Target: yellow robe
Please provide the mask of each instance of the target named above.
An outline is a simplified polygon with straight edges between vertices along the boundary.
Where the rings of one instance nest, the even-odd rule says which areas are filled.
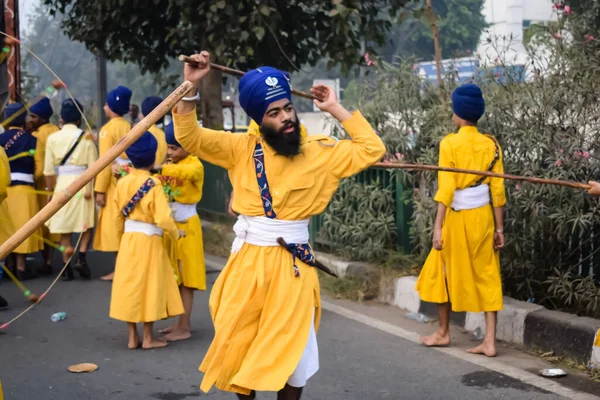
[[[0,215],[7,216],[7,217],[0,221],[0,244],[5,242],[15,231],[15,230],[8,208],[8,204],[4,200],[7,198],[8,188],[11,182],[10,169],[10,165],[4,148],[0,146]]]
[[[206,290],[206,275],[201,222],[197,214],[183,222],[176,222],[177,228],[186,232],[186,236],[178,240],[176,256],[181,262],[181,271],[177,270],[179,281],[183,286],[200,290]],[[162,169],[162,175],[174,178],[178,182],[171,187],[176,193],[174,201],[185,204],[196,204],[201,200],[204,177],[203,165],[196,156],[191,155],[175,164],[165,164]]]
[[[176,280],[163,244],[163,237],[155,235],[149,236],[144,233],[134,232],[123,233],[125,220],[120,211],[150,176],[148,171],[133,169],[131,173],[119,180],[114,196],[110,200],[119,212],[113,222],[120,245],[116,262],[114,279],[112,285],[110,309],[110,318],[134,323],[143,322],[152,322],[182,314],[184,311]],[[173,240],[177,240],[178,234],[168,203],[159,180],[154,177],[155,185],[138,203],[128,217],[128,219],[154,224],[160,228]]]
[[[94,226],[95,220],[95,202],[93,196],[93,187],[91,182],[70,199],[68,203],[46,222],[46,225],[53,234],[77,233],[84,232]],[[46,150],[44,172],[44,176],[56,176],[55,167],[59,166],[67,152],[72,148],[81,131],[75,124],[65,124],[61,130],[53,135],[48,140]],[[80,166],[89,167],[98,159],[98,153],[92,135],[84,132],[84,136],[75,149],[66,163],[67,166]],[[57,177],[54,193],[60,193],[81,175],[72,175],[64,174]]]
[[[156,126],[157,125],[152,125],[149,130],[149,131],[156,139],[158,143],[158,146],[155,158],[155,165],[162,165],[166,158],[167,154],[167,145],[166,141],[165,132],[161,129]]]
[[[471,175],[440,172],[438,176],[438,191],[434,200],[443,203],[447,209],[442,231],[443,249],[440,251],[432,249],[422,269],[416,285],[421,299],[428,302],[441,303],[451,302],[453,310],[459,312],[466,311],[473,312],[496,311],[502,309],[503,303],[499,256],[493,245],[495,226],[493,210],[490,205],[474,209],[455,211],[451,208],[455,190],[468,188],[478,181],[481,177]],[[494,139],[478,132],[477,127],[462,127],[457,134],[450,134],[440,142],[439,166],[488,171],[495,154]],[[503,178],[485,178],[484,183],[490,186],[492,207],[502,207],[506,202]],[[494,167],[493,172],[503,173],[502,155],[500,149],[500,157]]]
[[[96,178],[94,189],[95,192],[105,194],[106,206],[100,209],[94,237],[93,247],[95,250],[107,252],[116,252],[119,248],[118,236],[116,234],[115,221],[118,217],[120,210],[116,209],[113,201],[111,200],[114,196],[116,185],[116,179],[112,176],[111,167],[109,166],[100,173]],[[98,138],[99,146],[99,155],[101,156],[130,131],[130,123],[122,117],[112,118],[101,130]],[[128,158],[124,152],[120,157],[126,159]]]
[[[37,130],[31,133],[37,138],[37,147],[36,152],[40,152],[40,157],[43,161],[45,158],[46,146],[49,137],[60,130],[58,126],[50,123],[47,123],[37,128]],[[42,228],[44,237],[56,243],[60,241],[60,234],[51,234],[45,224]],[[35,179],[35,188],[39,191],[44,191],[46,187],[44,176],[42,176]],[[46,204],[48,196],[46,194],[38,193],[38,200],[39,208],[42,209]]]
[[[317,270],[297,260],[300,276],[295,278],[291,254],[279,246],[262,247],[245,243],[240,251],[231,255],[226,266],[213,287],[210,299],[210,309],[215,329],[215,336],[200,368],[205,375],[200,388],[207,393],[213,385],[222,390],[247,394],[252,390],[276,391],[281,390],[296,368],[305,349],[314,315],[315,329],[318,329],[320,318],[320,298]],[[195,111],[181,115],[174,112],[175,135],[180,144],[188,151],[202,159],[227,169],[235,192],[233,208],[244,216],[265,216],[258,187],[253,157],[256,142],[263,142],[266,173],[278,219],[287,220],[303,220],[323,212],[339,184],[339,180],[353,175],[380,160],[385,155],[385,146],[361,114],[356,112],[342,124],[353,140],[338,141],[322,135],[304,138],[300,154],[292,159],[278,155],[258,136],[246,134],[230,134],[198,127]]]

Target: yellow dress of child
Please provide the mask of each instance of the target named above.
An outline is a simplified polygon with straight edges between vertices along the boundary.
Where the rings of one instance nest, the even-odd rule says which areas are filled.
[[[503,179],[486,177],[482,185],[488,185],[491,193],[491,203],[482,207],[457,211],[451,209],[455,191],[471,187],[481,178],[477,176],[447,172],[438,172],[438,191],[434,200],[443,203],[447,209],[442,231],[443,249],[440,251],[432,249],[422,269],[416,285],[421,299],[428,302],[441,303],[451,302],[453,311],[481,312],[502,310],[503,304],[499,254],[494,248],[494,239],[495,225],[493,207],[503,207],[506,201]],[[492,171],[503,174],[503,164],[501,148],[492,137],[480,133],[475,126],[461,128],[457,134],[450,134],[440,142],[439,166],[486,171],[488,170],[497,152],[498,158]]]
[[[184,310],[176,280],[167,254],[163,246],[163,232],[173,240],[177,240],[178,234],[168,203],[159,180],[150,176],[149,171],[132,169],[130,173],[118,181],[115,195],[111,200],[115,209],[119,210],[118,217],[114,222],[116,234],[120,237],[120,245],[117,258],[111,296],[110,313],[111,318],[131,323],[152,322],[182,314]],[[135,206],[126,219],[121,211],[150,177],[154,182],[154,186]]]
[[[167,154],[167,145],[165,137],[165,132],[161,129],[156,126],[157,125],[152,125],[148,130],[156,139],[158,143],[158,146],[155,159],[155,164],[160,165],[165,161]]]
[[[40,157],[43,161],[45,158],[46,146],[49,137],[60,130],[58,126],[50,123],[42,124],[37,130],[33,131],[33,135],[37,140],[37,145],[36,152],[40,153]],[[57,244],[60,240],[60,234],[51,234],[45,224],[42,228],[44,237]],[[38,191],[44,191],[46,186],[44,177],[42,176],[35,179],[35,186]],[[46,204],[48,196],[43,193],[38,193],[38,200],[39,208],[42,209]]]
[[[100,208],[94,236],[93,247],[96,250],[106,252],[117,252],[119,248],[118,234],[116,234],[115,221],[118,217],[120,210],[116,209],[114,203],[111,199],[114,195],[116,187],[116,179],[113,177],[110,166],[97,175],[94,188],[94,192],[104,193],[106,203],[105,207]],[[129,132],[131,124],[122,117],[117,117],[112,119],[106,124],[101,129],[98,140],[99,144],[99,155],[102,156],[116,143]],[[116,161],[122,164],[128,163],[128,158],[124,152]]]
[[[202,164],[196,156],[191,155],[175,164],[167,164],[163,166],[161,175],[171,177],[176,182],[171,189],[175,192],[174,197],[174,202],[170,203],[178,229],[186,232],[186,236],[178,241],[177,252],[177,257],[181,262],[181,271],[177,271],[179,275],[179,281],[183,286],[199,290],[206,290],[206,275],[201,222],[196,210],[197,203],[201,200],[204,177],[204,169]]]
[[[4,201],[7,197],[8,188],[11,182],[10,167],[7,155],[3,148],[0,146],[0,215],[9,215],[8,206],[6,202]],[[0,223],[0,244],[5,242],[15,231],[15,229],[11,218],[4,218]]]

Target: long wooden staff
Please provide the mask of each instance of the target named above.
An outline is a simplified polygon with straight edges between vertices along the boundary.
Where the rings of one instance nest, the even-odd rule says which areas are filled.
[[[588,190],[592,187],[588,184],[581,183],[577,182],[549,179],[497,173],[488,171],[471,170],[430,165],[409,164],[397,163],[377,163],[372,166],[391,169],[423,170],[452,172],[482,176],[493,177],[534,183],[556,185]]]
[[[0,247],[0,260],[5,258],[9,254],[21,243],[31,235],[38,229],[61,208],[80,190],[111,163],[130,146],[157,121],[168,112],[193,88],[193,84],[189,81],[185,81],[163,101],[148,115],[137,124],[131,130],[63,191],[53,196],[51,201],[39,212],[6,241]]]
[[[244,72],[223,66],[217,64],[211,63],[211,68],[232,76],[241,77],[246,74]],[[321,100],[316,97],[308,93],[296,90],[292,90],[292,94],[312,100]],[[188,64],[196,66],[198,65],[196,61],[190,57],[181,54],[178,58],[179,60]]]

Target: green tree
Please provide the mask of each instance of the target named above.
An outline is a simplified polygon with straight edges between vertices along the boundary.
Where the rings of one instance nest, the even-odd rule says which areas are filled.
[[[214,54],[214,61],[244,70],[266,64],[291,71],[297,70],[304,65],[314,65],[323,58],[328,58],[331,65],[338,64],[348,68],[361,61],[361,41],[378,45],[383,44],[392,25],[391,20],[409,0],[372,0],[368,1],[348,0],[312,1],[242,0],[238,1],[156,0],[151,1],[131,0],[44,0],[52,14],[60,12],[69,16],[61,23],[69,38],[83,42],[90,50],[101,49],[109,59],[135,62],[145,71],[156,72],[169,65],[169,60],[179,54],[196,52],[200,49],[208,49]],[[209,99],[210,104],[204,103],[205,123],[209,126],[217,127],[222,126],[221,99],[221,76],[215,72],[212,77],[204,81],[201,90],[203,99]]]

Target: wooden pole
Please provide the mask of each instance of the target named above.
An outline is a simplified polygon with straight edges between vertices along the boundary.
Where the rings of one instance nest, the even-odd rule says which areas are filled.
[[[464,169],[445,167],[430,165],[407,164],[395,163],[377,163],[372,166],[390,169],[425,170],[432,171],[441,171],[459,173],[490,177],[494,177],[540,184],[546,184],[564,186],[580,189],[588,190],[592,187],[588,184],[576,182],[532,177],[519,176],[517,175],[503,174],[487,171],[470,170]]]
[[[438,81],[438,85],[440,89],[440,93],[442,94],[444,85],[442,75],[441,63],[442,57],[442,52],[441,47],[439,43],[439,29],[437,25],[435,12],[433,8],[431,0],[426,0],[426,6],[427,10],[433,35],[435,55],[436,68]]]
[[[223,66],[217,64],[211,63],[211,69],[214,69],[226,74],[238,77],[241,77],[245,75],[245,73],[241,71],[230,68]],[[292,94],[312,100],[321,100],[316,97],[308,93],[292,89]],[[181,61],[187,63],[191,65],[197,66],[197,62],[192,59],[190,56],[181,55],[177,58]]]
[[[0,259],[4,259],[9,254],[21,243],[30,236],[38,229],[72,198],[72,197],[103,170],[107,167],[129,147],[158,120],[168,112],[193,88],[193,84],[189,81],[185,81],[151,112],[136,125],[131,130],[63,191],[54,195],[49,203],[5,242],[0,247]]]

